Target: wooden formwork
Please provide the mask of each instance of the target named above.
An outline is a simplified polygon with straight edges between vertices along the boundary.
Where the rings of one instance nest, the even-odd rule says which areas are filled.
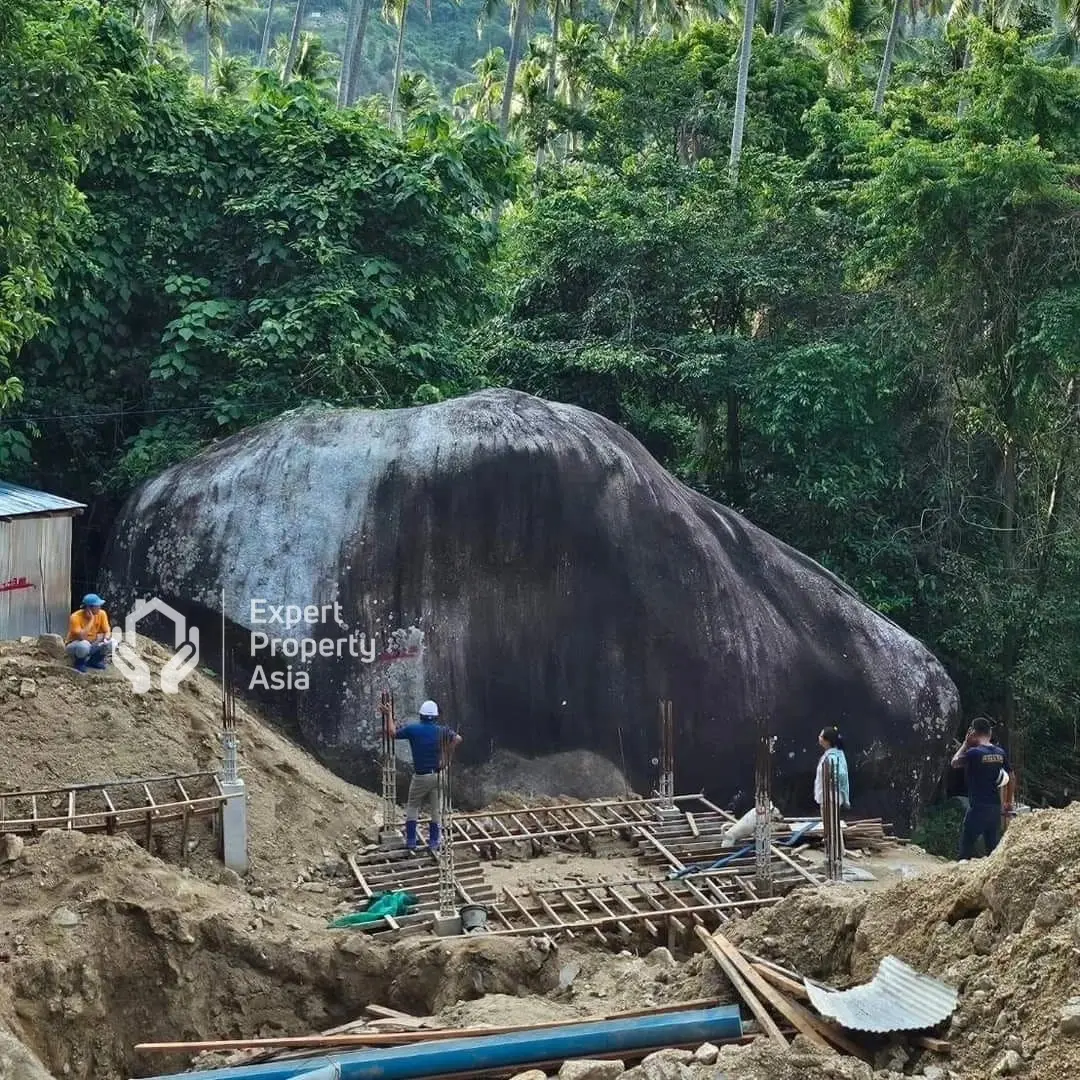
[[[771,850],[773,895],[761,896],[754,882],[755,858],[744,855],[717,869],[698,867],[692,857],[701,852],[714,862],[723,829],[734,818],[697,795],[675,797],[676,807],[661,814],[657,799],[612,800],[459,815],[454,820],[454,847],[469,849],[455,867],[459,903],[483,903],[489,910],[487,932],[499,935],[536,935],[551,938],[583,935],[607,942],[609,936],[644,935],[673,943],[692,933],[695,927],[715,928],[758,908],[775,903],[795,885],[816,884],[821,880],[774,846]],[[642,877],[627,881],[604,880],[505,890],[497,896],[485,879],[483,859],[508,848],[517,852],[534,844],[540,851],[553,844],[576,840],[587,846],[603,834],[623,838],[642,863]],[[356,900],[363,901],[383,892],[409,891],[420,901],[410,915],[366,924],[362,929],[377,934],[423,931],[438,908],[438,864],[430,854],[380,848],[350,861],[358,886]]]
[[[541,851],[555,844],[571,841],[586,849],[600,836],[630,838],[636,830],[651,825],[657,820],[662,801],[658,798],[636,799],[617,799],[454,814],[452,840],[456,848],[468,848],[483,857],[495,857],[509,846],[516,850]],[[697,795],[675,796],[675,804],[692,803],[701,797]]]
[[[0,792],[0,834],[9,833],[34,838],[49,829],[110,834],[133,832],[150,850],[155,828],[170,824],[180,824],[180,857],[185,861],[191,825],[199,819],[218,819],[226,798],[216,774],[201,772],[42,789]]]
[[[379,934],[422,931],[428,927],[439,907],[439,866],[435,857],[426,850],[411,854],[402,850],[380,850],[349,858],[349,864],[357,884],[355,899],[361,904],[381,893],[403,891],[416,895],[418,903],[409,914],[398,917],[389,917],[355,928],[364,932]],[[482,865],[475,859],[465,859],[455,856],[454,876],[456,897],[459,904],[481,904],[490,907],[496,899],[495,892],[485,879]]]

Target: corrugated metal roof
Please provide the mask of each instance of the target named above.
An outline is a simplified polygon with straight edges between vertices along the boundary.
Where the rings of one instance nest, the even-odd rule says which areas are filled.
[[[828,990],[804,979],[804,984],[813,1005],[822,1016],[835,1021],[849,1030],[883,1033],[931,1028],[945,1020],[955,1011],[958,1001],[958,992],[939,980],[919,973],[895,957],[885,956],[871,982],[845,991]]]
[[[0,480],[0,518],[5,518],[54,512],[67,510],[74,511],[85,509],[84,504]]]

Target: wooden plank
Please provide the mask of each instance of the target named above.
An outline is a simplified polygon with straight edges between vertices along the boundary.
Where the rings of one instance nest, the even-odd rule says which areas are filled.
[[[909,1035],[908,1040],[915,1046],[922,1049],[945,1056],[951,1055],[952,1051],[952,1044],[948,1040],[922,1035]]]
[[[665,845],[647,828],[639,826],[640,834],[659,851],[675,870],[681,871],[686,869],[685,865],[671,853]]]
[[[831,1049],[829,1043],[819,1029],[820,1022],[800,1006],[788,999],[754,970],[750,962],[718,930],[711,938],[743,977],[772,1007],[813,1044],[822,1049]]]
[[[530,887],[529,891],[534,900],[538,903],[548,916],[557,924],[561,924],[563,921],[551,906],[549,902],[537,893]],[[572,938],[576,935],[570,930],[566,931],[568,937]]]
[[[789,1043],[743,976],[716,939],[701,927],[696,927],[695,932],[710,954],[720,967],[738,994],[744,1001],[764,1033],[776,1044],[787,1049]]]
[[[632,913],[638,913],[639,909],[619,892],[614,885],[608,887],[609,895],[618,901]],[[650,936],[659,937],[659,931],[655,923],[648,919],[644,919],[643,924]]]
[[[632,933],[624,920],[620,919],[597,893],[595,889],[589,888],[583,890],[587,896],[589,896],[600,910],[604,912],[609,918],[613,919],[619,931],[629,937]]]
[[[364,1008],[364,1012],[373,1017],[384,1019],[400,1019],[408,1021],[414,1021],[421,1019],[411,1014],[387,1007],[375,1004],[370,1004]],[[331,1030],[321,1033],[326,1035],[339,1033],[337,1031]]]
[[[570,894],[571,890],[569,888],[561,892],[563,900],[578,917],[582,922],[587,922],[589,917],[582,907],[574,900]],[[594,926],[590,928],[602,945],[607,946],[607,940],[599,927]]]
[[[360,870],[354,857],[350,854],[346,856],[347,862],[350,867],[359,886],[364,895],[369,898],[374,895],[372,891]]]
[[[793,1002],[788,1002],[792,1008],[803,1014],[803,1018],[825,1039],[841,1050],[854,1056],[866,1059],[867,1055],[865,1050],[845,1035],[838,1027],[803,1009]],[[803,1000],[809,1000],[809,996],[803,986],[797,983],[763,965],[752,964],[751,968],[763,979],[777,988]]]

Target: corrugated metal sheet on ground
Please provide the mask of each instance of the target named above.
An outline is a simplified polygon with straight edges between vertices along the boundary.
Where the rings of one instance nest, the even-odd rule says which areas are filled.
[[[919,973],[895,957],[885,956],[871,982],[845,991],[828,990],[805,980],[804,984],[813,1005],[822,1016],[835,1021],[850,1030],[883,1033],[931,1028],[945,1020],[955,1011],[958,1001],[958,992],[939,980]]]
[[[5,517],[46,513],[67,510],[74,511],[84,509],[86,505],[77,502],[0,480],[0,518]]]

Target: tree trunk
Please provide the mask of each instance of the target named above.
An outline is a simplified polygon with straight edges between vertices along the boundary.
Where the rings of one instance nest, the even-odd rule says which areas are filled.
[[[210,2],[207,0],[204,6],[204,41],[203,45],[204,49],[204,92],[209,94],[210,88],[211,64],[211,38],[210,15]]]
[[[397,109],[397,101],[403,61],[403,48],[408,6],[409,0],[403,0],[399,15],[399,23],[390,107],[389,123],[394,126]]]
[[[961,67],[963,71],[970,67],[971,57],[970,42],[966,42]],[[978,17],[981,10],[981,0],[971,0],[971,17]],[[958,103],[957,112],[957,119],[962,118],[967,106],[967,99],[962,97]]]
[[[342,59],[342,63],[337,90],[336,104],[340,108],[347,104],[348,92],[351,79],[351,69],[354,52],[355,40],[359,14],[360,0],[352,0],[349,7]]]
[[[346,103],[349,107],[354,104],[359,95],[359,86],[360,76],[363,66],[363,58],[366,35],[366,30],[371,7],[371,0],[361,0],[360,15],[356,31],[356,39],[353,48],[350,69],[350,78]]]
[[[729,388],[726,397],[726,484],[726,496],[730,503],[741,504],[744,491],[741,454],[742,446],[739,396],[735,388]]]
[[[505,138],[507,134],[516,78],[516,72],[519,65],[525,28],[527,20],[526,4],[527,0],[515,0],[513,11],[511,33],[511,46],[501,106],[500,121],[500,133]]]
[[[876,89],[873,108],[875,113],[880,113],[883,108],[884,99],[891,72],[897,42],[903,18],[902,5],[903,0],[894,0],[888,34]]]
[[[742,150],[749,71],[756,6],[755,0],[746,0],[744,11],[744,23],[740,50],[736,98],[729,164],[729,170],[733,184],[737,183]]]
[[[782,30],[785,11],[785,5],[784,0],[775,0],[774,18],[772,28],[772,36],[779,36]]]
[[[551,51],[546,80],[546,95],[549,101],[554,97],[556,82],[559,36],[559,26],[561,14],[561,0],[554,0],[554,5],[552,11],[552,26]],[[545,144],[541,143],[537,148],[536,164],[537,170],[542,166],[545,154]]]
[[[282,77],[283,85],[291,81],[293,67],[296,61],[307,0],[297,0],[291,32],[289,47]]]
[[[273,13],[276,0],[268,0],[267,13],[262,37],[258,63],[258,68],[266,68],[271,41]]]

